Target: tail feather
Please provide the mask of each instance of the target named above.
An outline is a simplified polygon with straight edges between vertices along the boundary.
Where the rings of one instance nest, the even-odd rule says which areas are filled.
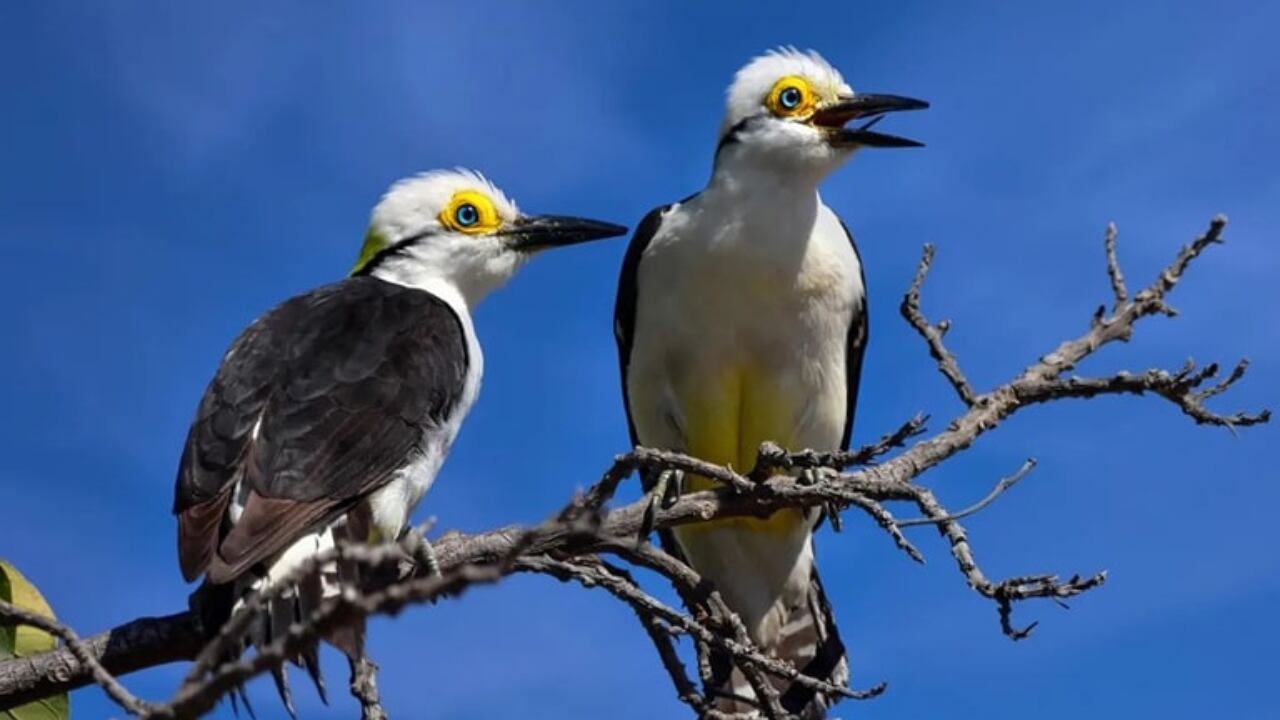
[[[314,685],[318,695],[325,705],[329,704],[325,682],[322,674],[320,668],[318,656],[318,649],[316,645],[312,645],[303,650],[301,654],[303,665]]]
[[[769,654],[792,663],[802,674],[845,687],[849,681],[849,666],[845,647],[840,638],[833,614],[815,567],[811,571],[807,591],[785,611],[785,620],[774,641],[765,648]],[[744,713],[754,709],[756,695],[743,673],[733,666],[730,657],[713,649],[709,659],[712,670],[711,693],[717,697],[716,708],[724,712]],[[768,680],[780,694],[780,704],[788,713],[804,720],[821,720],[827,717],[827,709],[838,700],[805,685],[770,676]]]
[[[271,674],[276,686],[279,695],[290,717],[297,720],[297,714],[294,706],[286,669],[282,664],[271,669]]]
[[[803,675],[824,680],[836,685],[847,686],[849,681],[849,665],[845,647],[840,637],[830,605],[815,567],[811,571],[810,587],[801,606],[794,609],[790,621],[782,630],[777,651],[778,656],[791,661]],[[780,700],[784,709],[805,718],[825,718],[825,710],[836,700],[808,687],[794,683],[784,690]]]
[[[206,580],[192,597],[193,607],[199,612],[206,636],[212,638],[251,595],[266,592],[279,583],[299,565],[315,554],[332,547],[346,529],[343,522],[303,536],[262,571],[250,571],[235,582],[217,585]],[[358,566],[330,561],[317,573],[311,573],[273,598],[252,621],[243,643],[243,651],[251,645],[261,648],[286,635],[291,625],[311,615],[326,599],[336,596],[343,584],[360,582]],[[358,621],[355,627],[339,626],[329,630],[323,639],[350,657],[359,657],[364,651],[364,621]],[[287,660],[305,669],[323,703],[328,704],[327,690],[320,668],[317,645],[312,643]],[[291,717],[297,717],[285,666],[280,666],[271,673],[281,700]],[[254,713],[244,689],[231,693],[233,711],[238,715],[241,702],[251,717]],[[222,662],[233,662],[239,653],[233,650]]]
[[[239,715],[239,704],[242,703],[248,716],[252,720],[256,720],[257,716],[253,708],[244,685],[239,683],[232,690],[229,695],[233,713],[238,719]]]
[[[766,651],[775,656],[790,661],[802,674],[842,686],[848,686],[850,674],[846,650],[840,637],[832,610],[819,577],[812,547],[812,535],[807,539],[808,559],[798,561],[809,564],[808,578],[803,591],[795,593],[795,598],[786,608],[780,608],[779,630],[764,642]],[[756,695],[746,678],[734,665],[729,655],[715,647],[699,646],[707,654],[698,658],[700,667],[706,673],[705,690],[715,701],[716,710],[728,713],[748,713],[757,708]],[[806,720],[821,720],[826,717],[826,711],[836,700],[803,685],[771,677],[784,708]],[[671,530],[661,530],[657,533],[664,550],[682,562],[692,565],[689,555]]]

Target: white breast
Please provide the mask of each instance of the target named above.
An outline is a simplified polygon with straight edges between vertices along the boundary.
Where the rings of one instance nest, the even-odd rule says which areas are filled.
[[[637,418],[637,426],[680,425],[678,403],[645,401],[653,388],[666,388],[668,394],[687,375],[711,383],[722,369],[747,362],[767,376],[783,397],[795,398],[796,439],[810,447],[829,449],[838,446],[844,428],[846,340],[853,314],[864,310],[864,290],[859,260],[836,215],[814,195],[810,205],[799,202],[767,202],[776,212],[756,210],[740,196],[722,198],[706,193],[671,211],[643,257],[638,278],[637,317],[628,382],[641,392],[632,394],[632,410],[673,416],[660,423]],[[642,438],[642,442],[668,444],[677,437]]]
[[[630,413],[641,444],[686,450],[706,459],[749,469],[760,441],[771,440],[799,448],[834,449],[840,444],[846,421],[846,349],[848,332],[855,313],[864,311],[864,291],[858,257],[837,218],[812,191],[788,198],[783,187],[757,197],[709,191],[670,211],[643,256],[638,275],[636,324],[627,378]],[[765,522],[694,526],[677,532],[677,539],[693,566],[719,588],[756,640],[770,646],[808,588],[812,561],[810,529],[815,513],[802,518],[777,517]]]

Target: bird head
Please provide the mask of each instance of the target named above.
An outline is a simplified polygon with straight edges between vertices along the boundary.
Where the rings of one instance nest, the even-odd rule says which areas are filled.
[[[814,51],[804,52],[785,47],[759,56],[738,71],[728,91],[726,114],[720,129],[717,163],[726,159],[721,156],[732,155],[738,162],[755,162],[823,177],[836,168],[859,147],[917,147],[922,143],[869,129],[886,113],[927,108],[928,102],[894,95],[855,93],[838,71]],[[858,126],[848,126],[855,121],[862,121]]]
[[[371,274],[403,284],[434,290],[455,288],[471,307],[480,301],[487,293],[506,282],[529,257],[541,250],[625,234],[626,227],[588,219],[562,216],[535,216],[523,214],[511,200],[481,174],[465,169],[432,171],[394,183],[375,208],[352,275]]]

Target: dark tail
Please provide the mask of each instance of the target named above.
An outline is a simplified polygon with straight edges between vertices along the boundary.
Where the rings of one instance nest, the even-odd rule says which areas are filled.
[[[777,657],[791,662],[802,674],[846,687],[849,680],[849,666],[845,647],[840,638],[830,606],[815,567],[812,571],[808,590],[800,600],[788,608],[785,622],[774,645],[767,649]],[[717,703],[718,709],[727,712],[746,712],[754,706],[754,692],[741,672],[732,666],[728,657],[714,650],[710,659],[714,681],[714,693],[722,698]],[[820,720],[826,717],[826,711],[837,700],[806,686],[779,678],[768,677],[780,694],[780,704],[788,713],[805,720]]]
[[[262,646],[272,642],[285,632],[292,623],[301,622],[305,614],[321,601],[322,590],[318,577],[313,575],[304,579],[303,584],[270,603],[253,622],[247,634],[232,647],[226,649],[218,663],[234,662],[251,644]],[[206,580],[189,599],[190,608],[199,617],[206,644],[213,640],[232,614],[240,597],[236,583],[214,584]],[[348,656],[352,662],[363,656],[365,622],[361,620],[345,623],[325,634],[324,639]],[[326,687],[320,669],[316,644],[311,644],[301,649],[289,662],[305,669],[322,701],[328,704]],[[285,666],[272,668],[271,674],[282,702],[289,716],[297,718]],[[242,685],[230,694],[233,710],[238,715],[237,696],[251,716],[255,717],[247,695]]]
[[[783,628],[777,651],[778,656],[791,661],[803,674],[843,686],[849,683],[849,666],[845,647],[840,637],[830,605],[827,599],[815,566],[811,572],[810,586],[802,605],[793,609],[790,620]],[[783,708],[804,718],[825,718],[827,709],[835,699],[798,684],[792,684],[783,690],[780,700]]]

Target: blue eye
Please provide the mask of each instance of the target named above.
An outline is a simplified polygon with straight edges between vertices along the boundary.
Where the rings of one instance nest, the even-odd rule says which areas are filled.
[[[463,227],[468,227],[476,224],[479,220],[479,212],[475,205],[468,203],[464,203],[456,208],[454,215],[456,222]]]
[[[799,88],[792,86],[782,90],[778,97],[778,101],[781,107],[788,110],[792,110],[800,106],[803,100],[803,93]]]

